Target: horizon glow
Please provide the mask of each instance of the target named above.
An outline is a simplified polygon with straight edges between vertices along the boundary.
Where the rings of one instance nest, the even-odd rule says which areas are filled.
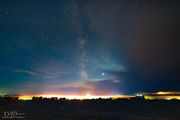
[[[47,94],[43,94],[45,95],[25,95],[19,96],[19,99],[22,100],[32,100],[33,97],[37,97],[50,98],[57,97],[58,99],[61,98],[65,98],[71,100],[75,99],[79,100],[90,99],[97,99],[101,98],[106,99],[110,98],[114,99],[119,98],[124,98],[128,99],[133,96],[123,95],[108,95],[110,96],[106,95],[102,96],[101,94],[101,96],[93,95],[88,94],[83,96],[84,95],[55,95],[51,94],[53,95]]]

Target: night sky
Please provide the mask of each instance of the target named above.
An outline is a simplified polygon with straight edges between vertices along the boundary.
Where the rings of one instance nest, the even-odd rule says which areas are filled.
[[[148,1],[140,0],[53,0],[1,0],[0,3],[0,94],[9,94],[13,93],[22,94],[50,94],[73,95],[86,95],[84,94],[101,95],[132,94],[139,92],[174,91],[180,91],[180,2],[173,0],[150,0]]]

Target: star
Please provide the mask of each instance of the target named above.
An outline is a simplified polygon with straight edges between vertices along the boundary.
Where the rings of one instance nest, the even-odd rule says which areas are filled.
[[[105,73],[104,72],[100,75],[105,76]]]

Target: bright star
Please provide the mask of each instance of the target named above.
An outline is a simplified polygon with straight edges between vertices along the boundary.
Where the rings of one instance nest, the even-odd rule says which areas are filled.
[[[102,73],[102,76],[105,76],[105,73]]]

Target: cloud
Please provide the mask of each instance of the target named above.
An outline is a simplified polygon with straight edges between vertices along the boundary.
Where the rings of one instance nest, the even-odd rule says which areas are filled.
[[[99,81],[89,81],[85,82],[85,85],[90,87],[94,88],[95,92],[94,90],[95,93],[93,94],[118,94],[122,92],[123,88],[121,82],[118,80],[99,80],[101,81],[97,80]]]
[[[59,87],[55,87],[51,86],[49,88],[45,88],[43,92],[45,94],[52,94],[67,95],[84,95],[88,92],[86,91],[93,91],[93,89],[85,87],[81,86],[83,87],[76,87],[70,86],[62,87],[64,86]]]
[[[44,93],[52,94],[69,95],[86,95],[87,93],[93,95],[109,95],[122,94],[123,87],[121,86],[121,82],[120,82],[116,80],[85,80],[87,81],[82,81],[78,83],[61,85],[56,85],[48,86],[44,89]]]
[[[18,73],[22,73],[34,76],[39,76],[39,73],[35,71],[31,70],[16,70],[13,72]]]
[[[102,71],[108,74],[110,74],[117,77],[126,77],[128,72],[124,70],[115,70],[105,69]]]

